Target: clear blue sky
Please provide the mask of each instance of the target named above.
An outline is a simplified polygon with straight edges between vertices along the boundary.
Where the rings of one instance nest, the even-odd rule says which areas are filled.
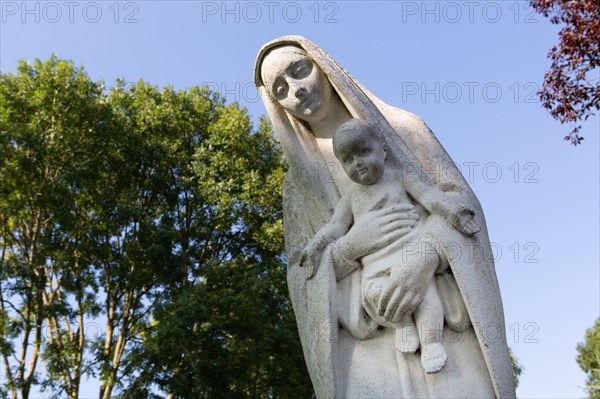
[[[3,72],[13,72],[18,59],[47,58],[52,53],[84,65],[93,78],[112,84],[119,76],[132,83],[140,78],[158,85],[172,84],[177,89],[205,83],[226,93],[228,101],[236,100],[247,107],[254,120],[266,112],[252,85],[253,64],[258,50],[264,42],[284,34],[300,34],[318,43],[375,94],[388,103],[418,114],[431,128],[470,181],[486,212],[490,237],[496,251],[496,265],[504,302],[509,343],[525,368],[517,395],[522,398],[584,398],[584,375],[575,362],[575,347],[600,313],[599,243],[599,120],[596,115],[583,126],[584,145],[574,148],[561,139],[568,130],[549,117],[534,96],[549,65],[546,54],[557,41],[558,28],[532,12],[526,1],[502,1],[450,1],[252,2],[148,1],[126,2],[41,2],[1,1],[2,15],[0,65]],[[94,381],[87,385],[83,395],[92,398],[98,393]]]

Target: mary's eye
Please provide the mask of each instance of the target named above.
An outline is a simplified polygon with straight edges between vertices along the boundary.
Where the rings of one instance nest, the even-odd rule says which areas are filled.
[[[280,100],[286,98],[288,90],[288,86],[287,81],[286,83],[284,79],[277,79],[274,84],[273,87],[273,94],[275,98]]]
[[[307,59],[302,59],[290,66],[288,73],[294,78],[298,79],[302,79],[310,75],[312,68],[312,63]]]

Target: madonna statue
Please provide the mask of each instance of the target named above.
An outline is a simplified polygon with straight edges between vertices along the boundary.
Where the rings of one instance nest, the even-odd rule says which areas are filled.
[[[268,43],[260,49],[255,68],[255,81],[289,165],[283,188],[285,238],[288,263],[288,283],[306,362],[318,398],[515,398],[515,388],[506,340],[502,303],[483,212],[475,195],[433,133],[417,116],[386,104],[367,90],[320,47],[303,37],[285,36]],[[393,171],[390,185],[407,191],[405,204],[387,200],[386,205],[365,208],[340,237],[316,249],[313,263],[306,262],[306,248],[357,189],[346,162],[337,158],[338,150],[333,144],[343,126],[352,120],[361,120],[374,132],[365,146],[381,148],[385,170]],[[376,276],[367,271],[367,260],[395,247],[395,261],[378,268]],[[439,307],[440,323],[420,325],[426,302],[434,310]],[[476,229],[461,228],[462,217]],[[378,282],[376,295],[369,294],[374,281]],[[425,241],[418,239],[426,232],[431,232]],[[429,253],[431,261],[422,260]]]

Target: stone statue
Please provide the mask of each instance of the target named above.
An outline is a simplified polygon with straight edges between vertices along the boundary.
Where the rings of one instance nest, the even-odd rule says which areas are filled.
[[[288,259],[288,283],[307,365],[318,398],[373,397],[407,398],[420,397],[515,397],[512,369],[507,349],[502,305],[483,213],[477,198],[429,128],[416,115],[388,106],[368,91],[319,47],[302,37],[285,36],[266,44],[259,52],[254,78],[289,164],[283,190],[286,251]]]

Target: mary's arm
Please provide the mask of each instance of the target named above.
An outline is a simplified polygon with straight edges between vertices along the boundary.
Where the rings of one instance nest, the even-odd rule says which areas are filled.
[[[409,232],[416,225],[419,218],[412,205],[402,204],[371,211],[357,220],[347,233],[333,244],[332,252],[333,264],[338,282],[361,265],[359,261],[363,256],[377,251],[400,239]]]

